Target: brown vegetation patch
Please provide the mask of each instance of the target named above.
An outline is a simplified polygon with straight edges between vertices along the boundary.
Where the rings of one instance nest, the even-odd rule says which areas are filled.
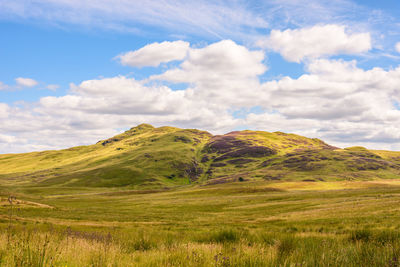
[[[282,163],[283,167],[297,170],[302,171],[307,171],[316,170],[321,168],[325,166],[323,163],[314,163],[318,161],[323,161],[327,158],[310,151],[304,151],[301,153],[290,153],[285,156],[290,156],[287,159],[282,161]]]
[[[101,142],[102,145],[105,146],[108,144],[112,144],[112,143],[120,141],[122,139],[116,138],[112,138],[102,141],[100,141],[97,143]]]
[[[355,169],[360,171],[365,170],[377,170],[391,168],[400,169],[400,166],[390,161],[384,160],[379,156],[368,151],[363,151],[327,152],[326,149],[311,150],[310,149],[288,153],[282,157],[267,160],[261,163],[260,167],[271,167],[271,169],[275,169],[286,168],[299,171],[312,171],[321,169],[329,166],[330,162],[333,164],[338,164],[331,161],[341,162],[349,169]]]
[[[65,232],[67,238],[71,238],[84,239],[86,240],[100,242],[105,243],[109,243],[112,241],[112,237],[111,233],[106,234],[98,232],[88,232],[72,230],[71,227],[68,227]]]
[[[383,159],[378,155],[368,151],[348,151],[349,154],[359,157],[368,158],[379,159]]]
[[[196,181],[203,172],[203,169],[201,168],[196,160],[192,160],[192,162],[188,163],[174,163],[172,166],[178,170],[180,176],[182,177],[187,176],[192,181]]]
[[[220,161],[232,158],[247,157],[254,157],[258,158],[260,157],[264,157],[276,154],[276,151],[267,147],[261,146],[246,146],[246,147],[227,153],[219,157],[215,158],[215,161]]]
[[[226,166],[226,164],[221,162],[215,162],[210,165],[212,167],[222,167]]]
[[[356,168],[359,170],[373,170],[386,169],[389,167],[398,167],[388,162],[383,160],[379,160],[368,158],[357,158],[348,164],[348,167],[352,168]]]
[[[174,136],[174,142],[180,142],[187,143],[191,143],[192,141],[191,139],[185,136]]]
[[[306,141],[307,140],[295,139],[291,138],[287,138],[287,140],[295,144],[302,144],[307,145],[310,143]]]
[[[265,161],[263,161],[260,165],[260,167],[266,167],[272,164],[275,160],[274,157],[273,159],[269,159]]]
[[[271,181],[276,181],[281,180],[282,177],[283,179],[284,175],[282,174],[268,174],[264,176],[263,179]]]
[[[205,149],[204,147],[203,152],[208,153],[214,153],[223,154],[229,152],[230,152],[241,147],[244,147],[250,145],[246,142],[238,139],[232,136],[228,136],[224,135],[224,136],[214,136],[210,142],[206,144]]]
[[[201,160],[201,163],[204,163],[209,161],[209,157],[206,155],[204,155]]]
[[[201,186],[211,185],[222,184],[230,182],[233,182],[237,180],[235,177],[226,177],[222,178],[217,178],[207,181],[207,183]]]
[[[252,159],[237,158],[239,159],[236,159],[228,160],[227,163],[238,165],[241,164],[245,164],[256,161]]]

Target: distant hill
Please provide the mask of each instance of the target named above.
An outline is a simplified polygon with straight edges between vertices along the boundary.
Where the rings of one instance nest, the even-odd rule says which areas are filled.
[[[0,182],[5,186],[14,184],[30,186],[105,187],[160,188],[192,183],[211,184],[257,179],[276,181],[285,180],[309,181],[362,180],[400,178],[400,152],[369,150],[362,147],[354,147],[343,149],[331,146],[318,139],[312,139],[297,135],[279,132],[249,131],[239,131],[214,136],[206,131],[168,127],[155,128],[147,124],[141,124],[121,134],[88,146],[81,146],[63,150],[0,155]]]

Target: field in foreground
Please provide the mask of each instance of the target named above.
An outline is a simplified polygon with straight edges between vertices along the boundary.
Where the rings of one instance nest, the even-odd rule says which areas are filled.
[[[190,185],[167,190],[139,190],[78,188],[36,187],[0,187],[0,266],[7,266],[400,266],[400,180],[378,180],[373,181],[300,182],[266,181],[249,181],[212,185]],[[9,195],[16,197],[8,200]]]

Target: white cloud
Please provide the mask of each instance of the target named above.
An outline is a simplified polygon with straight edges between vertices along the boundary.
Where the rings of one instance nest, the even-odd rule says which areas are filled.
[[[398,42],[397,44],[396,42],[395,48],[398,53],[400,53],[400,42]]]
[[[264,56],[263,51],[252,51],[231,41],[223,41],[198,49],[191,49],[187,58],[176,71],[180,74],[174,77],[167,70],[159,79],[191,83],[190,87],[185,90],[175,91],[165,86],[151,83],[145,84],[132,78],[121,76],[84,81],[77,85],[71,84],[70,94],[59,97],[44,97],[31,108],[13,110],[0,126],[0,131],[8,134],[12,133],[22,139],[29,139],[31,145],[43,145],[47,148],[60,146],[65,147],[80,144],[90,144],[101,138],[105,138],[116,133],[112,129],[124,127],[128,128],[139,123],[146,122],[156,125],[171,125],[180,127],[199,128],[221,133],[227,131],[240,124],[241,120],[233,118],[230,112],[231,104],[238,106],[244,105],[250,106],[260,87],[257,76],[265,71],[266,67],[262,63]],[[243,86],[251,86],[253,90],[250,97]],[[22,144],[20,149],[24,149],[26,144]],[[19,147],[14,144],[14,151]]]
[[[122,65],[126,65],[134,67],[138,67],[151,66],[155,67],[161,65],[159,64],[177,60],[183,60],[187,54],[189,47],[189,42],[179,41],[170,42],[166,41],[161,43],[153,43],[145,46],[135,51],[131,51],[118,56],[115,58],[119,59]]]
[[[148,36],[168,39],[172,36],[205,37],[207,41],[230,39],[247,43],[251,43],[260,38],[266,30],[293,27],[303,28],[319,24],[332,24],[351,25],[353,30],[371,32],[374,38],[374,47],[385,46],[387,42],[392,48],[392,40],[380,40],[379,36],[383,33],[387,36],[393,32],[397,32],[399,20],[397,16],[391,14],[390,10],[375,9],[363,3],[357,3],[352,0],[307,0],[307,4],[298,0],[277,0],[248,2],[244,0],[223,0],[219,1],[205,0],[163,0],[161,5],[159,0],[136,1],[128,0],[111,1],[105,0],[37,0],[33,1],[23,0],[0,0],[0,16],[1,20],[21,21],[25,23],[46,23],[51,27],[59,27],[71,29],[75,26],[88,28],[92,30],[106,30],[132,33],[141,36]]]
[[[193,96],[202,99],[211,98],[215,101],[221,101],[226,104],[254,104],[248,99],[249,93],[253,96],[257,95],[259,87],[258,76],[265,72],[268,68],[262,63],[265,54],[261,51],[251,51],[245,47],[237,44],[230,40],[225,40],[197,49],[191,49],[186,60],[177,68],[171,69],[161,74],[150,77],[151,80],[160,80],[178,83],[189,83]],[[251,88],[251,90],[246,89]]]
[[[37,81],[30,78],[27,78],[19,77],[15,79],[15,80],[17,84],[17,86],[24,87],[33,87],[39,84],[38,83]]]
[[[59,85],[55,84],[50,84],[45,87],[50,90],[55,91],[59,88]]]
[[[40,100],[41,106],[50,109],[57,108],[60,110],[68,109],[77,110],[94,114],[131,115],[129,114],[142,115],[158,115],[178,113],[182,112],[186,105],[184,97],[185,95],[184,91],[173,91],[167,87],[163,86],[159,87],[146,87],[136,80],[122,76],[86,81],[77,86],[72,84],[74,95],[68,95],[61,97],[45,97]]]
[[[144,29],[137,29],[143,25],[149,26],[147,32],[154,32],[154,27],[165,29],[175,34],[189,33],[202,36],[211,36],[215,38],[227,38],[232,35],[239,36],[249,36],[248,29],[266,27],[267,23],[261,16],[252,12],[245,1],[222,1],[200,0],[196,1],[180,0],[165,0],[161,2],[157,0],[136,1],[126,0],[114,1],[100,0],[40,0],[32,1],[20,0],[12,1],[0,0],[0,17],[48,21],[53,25],[68,23],[117,31],[143,33]]]
[[[308,136],[321,138],[336,145],[348,146],[357,144],[377,148],[400,149],[400,137],[399,133],[400,113],[395,103],[400,101],[400,91],[397,85],[400,81],[400,67],[387,71],[380,68],[365,70],[358,68],[355,61],[348,62],[340,60],[331,60],[321,59],[310,62],[307,66],[308,73],[301,76],[297,79],[285,77],[277,81],[266,82],[262,85],[265,91],[270,91],[270,102],[263,106],[267,113],[249,115],[246,120],[247,124],[259,129],[272,130],[291,131]]]
[[[9,107],[8,105],[4,103],[0,103],[0,119],[4,118],[8,118],[7,117],[9,113]]]
[[[0,90],[5,90],[9,88],[9,86],[0,81]]]
[[[345,26],[335,25],[328,25],[318,26],[293,30],[289,29],[284,31],[272,30],[270,34],[266,39],[260,40],[257,44],[261,47],[273,50],[273,51],[278,52],[288,61],[299,62],[309,58],[316,58],[341,54],[357,54],[365,52],[371,49],[371,38],[369,33],[348,33]]]
[[[253,77],[263,74],[267,69],[265,65],[263,65],[264,53],[261,51],[250,51],[245,47],[237,44],[230,40],[225,40],[207,46],[203,48],[195,49],[191,49],[189,52],[188,59],[181,64],[181,68],[170,70],[161,75],[152,78],[163,79],[176,82],[201,82],[210,79],[214,80],[227,79],[239,79]]]
[[[5,136],[14,136],[12,145],[5,143],[0,144],[0,151],[25,151],[33,149],[47,149],[94,143],[98,140],[109,137],[117,133],[115,129],[126,128],[145,122],[158,126],[167,125],[208,130],[214,133],[223,133],[244,125],[250,128],[262,130],[292,132],[311,137],[317,137],[339,146],[361,145],[378,148],[400,149],[400,111],[397,107],[400,102],[400,67],[387,70],[381,68],[361,69],[355,61],[315,59],[306,62],[305,74],[295,79],[288,77],[261,83],[259,76],[266,71],[263,52],[249,49],[232,41],[226,40],[200,48],[191,48],[181,64],[160,74],[141,81],[122,76],[89,80],[84,81],[77,85],[71,84],[71,90],[67,95],[56,97],[42,97],[39,102],[20,107],[4,104],[0,104],[0,133]],[[187,88],[176,91],[162,84],[164,81],[189,84]],[[231,113],[238,110],[249,110],[256,105],[258,111],[236,118]]]
[[[14,136],[12,136],[0,134],[0,146],[3,143],[7,143],[7,144],[11,143],[15,143],[17,140],[18,139]]]

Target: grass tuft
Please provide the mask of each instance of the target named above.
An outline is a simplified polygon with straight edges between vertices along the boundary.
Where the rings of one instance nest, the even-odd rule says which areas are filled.
[[[356,229],[358,230],[354,230],[350,235],[350,240],[354,242],[360,241],[364,242],[368,242],[369,241],[373,238],[371,230],[365,229]]]
[[[293,235],[289,235],[284,237],[277,242],[277,250],[278,258],[285,258],[289,256],[294,252],[298,245],[297,242],[298,241]]]
[[[240,240],[241,234],[237,230],[231,229],[220,229],[222,230],[217,230],[211,233],[206,237],[204,241],[211,243],[230,243],[237,242]]]

